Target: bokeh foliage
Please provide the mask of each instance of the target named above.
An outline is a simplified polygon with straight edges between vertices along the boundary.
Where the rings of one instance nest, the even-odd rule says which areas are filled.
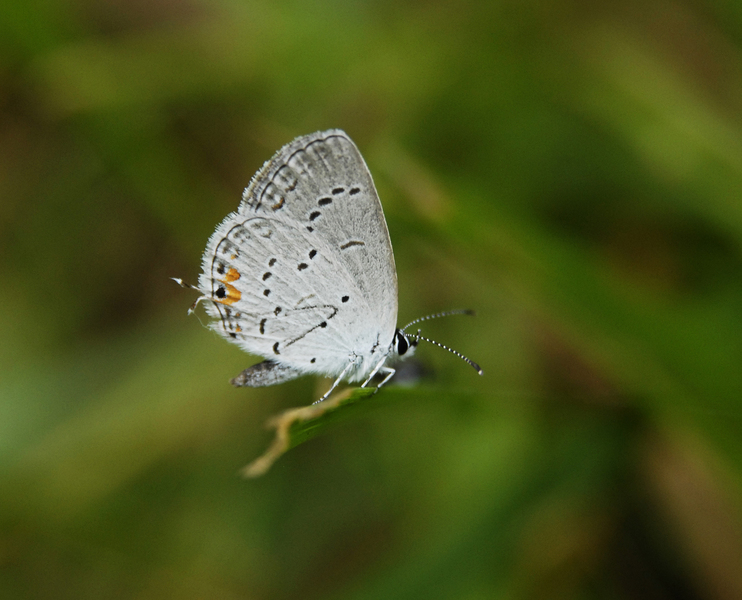
[[[11,598],[717,598],[742,598],[742,10],[732,1],[527,2],[165,1],[81,0],[74,2],[3,2],[0,13],[0,596]],[[193,297],[167,278],[196,279],[202,248],[216,224],[235,207],[253,171],[292,137],[330,127],[345,128],[361,149],[377,182],[393,240],[400,282],[400,321],[448,308],[476,308],[476,320],[458,317],[426,324],[425,333],[473,357],[486,371],[481,378],[454,357],[429,346],[417,352],[422,379],[412,387],[386,387],[350,418],[287,453],[262,479],[243,480],[237,472],[271,443],[263,425],[272,414],[316,400],[324,383],[305,378],[273,389],[235,390],[227,382],[253,360],[185,316]]]

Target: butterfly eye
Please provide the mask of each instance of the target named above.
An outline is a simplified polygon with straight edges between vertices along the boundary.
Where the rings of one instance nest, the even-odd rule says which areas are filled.
[[[407,352],[409,348],[409,344],[404,334],[403,335],[398,329],[395,335],[396,339],[397,352],[399,356],[403,356]]]

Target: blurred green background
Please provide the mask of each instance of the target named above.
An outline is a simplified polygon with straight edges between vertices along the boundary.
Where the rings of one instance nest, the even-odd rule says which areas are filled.
[[[551,598],[742,599],[742,3],[728,0],[595,2],[375,1],[103,0],[4,2],[0,14],[0,598],[25,599]],[[422,345],[417,356],[427,375],[413,388],[386,387],[368,411],[286,454],[263,479],[243,480],[236,473],[271,442],[264,421],[281,410],[311,403],[326,382],[307,377],[273,389],[233,389],[228,380],[255,361],[185,316],[195,296],[167,279],[173,275],[195,283],[207,237],[226,214],[235,209],[252,174],[282,145],[299,135],[331,127],[344,128],[362,150],[377,183],[394,245],[400,284],[400,322],[448,308],[475,308],[477,319],[457,317],[425,324],[424,333],[470,356],[485,368],[484,378],[447,353]]]

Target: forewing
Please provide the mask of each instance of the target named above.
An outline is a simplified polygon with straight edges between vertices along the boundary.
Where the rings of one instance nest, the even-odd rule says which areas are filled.
[[[280,150],[259,172],[245,191],[239,212],[245,214],[272,214],[278,219],[297,224],[318,239],[325,241],[339,268],[344,268],[369,302],[374,319],[382,330],[393,335],[397,317],[397,277],[391,243],[382,208],[370,173],[358,149],[342,130],[329,130],[308,135],[297,139]]]

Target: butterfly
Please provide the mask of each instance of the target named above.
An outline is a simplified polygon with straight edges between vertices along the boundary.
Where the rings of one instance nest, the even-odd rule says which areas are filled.
[[[238,211],[228,214],[209,239],[202,260],[202,272],[196,289],[201,293],[189,312],[201,301],[213,320],[209,327],[250,354],[262,356],[265,360],[248,368],[231,381],[233,385],[255,387],[279,384],[309,373],[335,378],[331,388],[317,402],[325,400],[341,381],[359,382],[365,387],[376,375],[382,377],[377,390],[395,374],[394,364],[402,357],[412,353],[420,340],[428,341],[456,354],[482,374],[482,368],[459,353],[420,335],[406,332],[407,328],[421,321],[453,314],[472,314],[472,310],[451,311],[418,319],[398,329],[398,282],[392,246],[382,207],[371,174],[358,149],[344,131],[333,129],[302,136],[281,148],[254,176],[245,190]]]

